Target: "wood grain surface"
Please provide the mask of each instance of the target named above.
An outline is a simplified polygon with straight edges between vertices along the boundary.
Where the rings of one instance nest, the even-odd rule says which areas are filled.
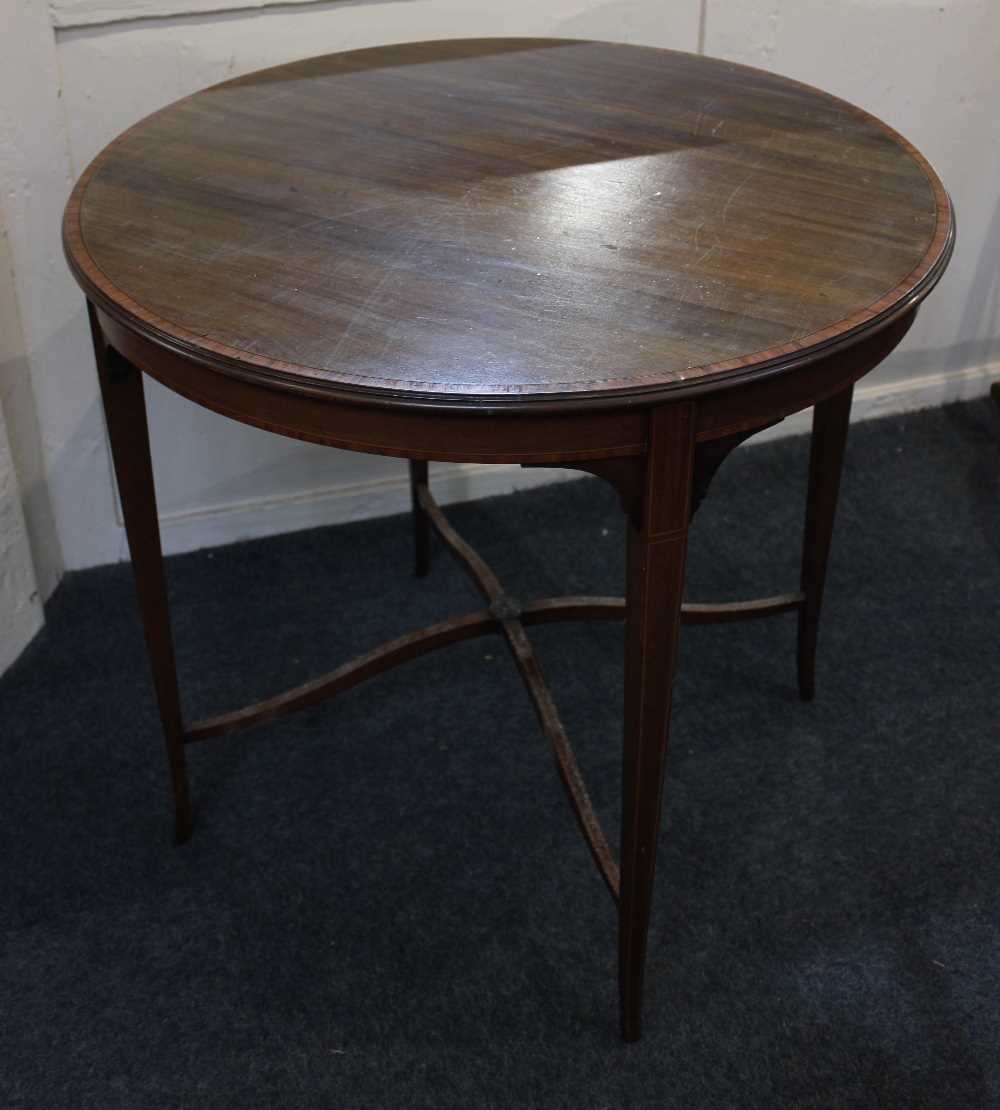
[[[198,93],[147,118],[110,145],[80,179],[67,208],[63,234],[70,264],[91,300],[131,330],[206,367],[282,386],[401,406],[528,408],[569,400],[599,406],[658,402],[791,369],[882,328],[926,295],[948,262],[954,231],[948,196],[924,159],[893,131],[861,110],[797,82],[727,62],[657,49],[564,40],[480,40],[398,45],[317,58],[253,74]]]

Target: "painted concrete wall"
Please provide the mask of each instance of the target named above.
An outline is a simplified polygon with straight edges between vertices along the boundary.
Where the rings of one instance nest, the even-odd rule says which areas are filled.
[[[24,350],[22,382],[30,386],[30,399],[20,387],[17,410],[9,415],[9,433],[24,496],[24,507],[40,587],[46,597],[56,585],[64,565],[79,566],[109,558],[115,549],[113,503],[102,420],[97,402],[94,371],[80,295],[66,269],[60,243],[60,214],[73,179],[56,45],[46,5],[38,0],[5,0],[0,7],[0,188]]]
[[[22,507],[22,492],[8,433],[8,421],[21,412],[25,396],[30,397],[30,387],[25,391],[24,346],[14,288],[8,241],[0,211],[0,673],[14,661],[42,624],[42,607]]]
[[[865,106],[899,128],[933,159],[959,205],[959,245],[950,271],[900,352],[879,370],[859,402],[861,414],[981,391],[1000,358],[998,271],[1000,256],[1000,136],[992,118],[1000,98],[1000,6],[993,0],[549,0],[341,0],[233,10],[237,0],[53,0],[51,13],[40,0],[5,0],[0,10],[0,195],[6,208],[25,349],[17,415],[10,432],[41,589],[47,594],[63,567],[80,567],[126,557],[116,509],[81,298],[61,261],[58,222],[72,180],[115,133],[165,102],[228,76],[310,54],[407,39],[516,34],[603,38],[698,50],[763,66],[825,87]],[[173,550],[401,508],[406,504],[401,464],[301,445],[227,423],[152,385],[149,400],[165,546]],[[441,467],[444,499],[493,491],[546,478],[544,473]],[[136,11],[168,13],[162,18],[117,18]]]
[[[0,674],[14,661],[43,624],[42,608],[21,508],[20,495],[4,419],[0,413]]]

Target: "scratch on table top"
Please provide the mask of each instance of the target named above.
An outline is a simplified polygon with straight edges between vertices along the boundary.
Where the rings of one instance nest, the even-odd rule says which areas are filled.
[[[714,106],[714,99],[707,99],[700,107],[695,126],[694,135],[696,138],[701,132],[701,127],[706,115]]]
[[[725,223],[730,208],[739,194],[749,181],[753,174],[752,170],[734,187],[727,198],[721,211],[721,222]]]
[[[732,189],[723,205],[720,215],[720,222],[725,223],[729,210],[739,194],[760,168],[762,159],[757,156],[741,180]],[[759,154],[768,149],[775,138],[776,132],[772,129],[767,138],[760,146],[754,149]]]

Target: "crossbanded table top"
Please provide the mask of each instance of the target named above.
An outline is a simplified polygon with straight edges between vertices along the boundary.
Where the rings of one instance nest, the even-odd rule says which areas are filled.
[[[142,334],[216,370],[392,403],[500,407],[563,398],[574,403],[635,404],[787,370],[869,333],[926,296],[947,263],[955,230],[948,196],[927,161],[893,130],[858,108],[789,79],[723,61],[665,50],[593,42],[512,39],[408,43],[315,58],[240,77],[183,99],[140,122],[103,151],[80,179],[67,207],[63,233],[70,264],[92,300]]]

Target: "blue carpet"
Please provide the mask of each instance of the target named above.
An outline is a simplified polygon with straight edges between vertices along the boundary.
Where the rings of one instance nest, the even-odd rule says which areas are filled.
[[[852,428],[820,646],[817,701],[805,706],[794,694],[794,619],[684,630],[648,969],[644,1040],[630,1047],[618,1040],[613,908],[581,844],[528,701],[499,639],[476,640],[412,663],[313,711],[191,751],[197,832],[184,848],[172,846],[164,760],[127,565],[68,575],[49,604],[47,627],[0,684],[2,895],[0,902],[0,1105],[7,1108],[423,1107],[924,1108],[1000,1107],[1000,417],[985,400]],[[225,710],[308,678],[396,633],[479,605],[439,544],[426,582],[411,579],[409,523],[396,517],[274,538],[171,559],[169,569],[183,691],[190,717]],[[694,525],[688,595],[703,601],[795,588],[808,444],[802,438],[739,450],[723,468]],[[519,595],[622,591],[624,530],[613,494],[598,480],[586,480],[456,508],[449,514]],[[616,833],[621,715],[621,627],[583,624],[545,627],[533,633],[605,827]]]

